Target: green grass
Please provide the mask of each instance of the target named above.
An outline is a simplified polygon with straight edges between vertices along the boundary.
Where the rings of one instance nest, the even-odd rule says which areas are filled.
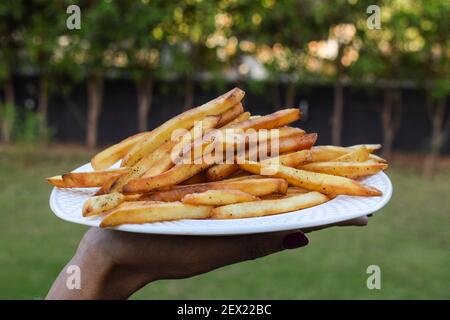
[[[265,258],[228,267],[194,278],[182,280],[161,281],[149,285],[132,297],[138,299],[217,299],[247,298],[262,299],[386,299],[399,298],[423,299],[432,298],[443,299],[450,298],[450,235],[450,171],[441,171],[432,182],[423,180],[418,172],[411,169],[393,168],[388,171],[394,185],[394,194],[390,203],[378,214],[372,217],[367,228],[334,228],[310,234],[310,245],[303,249],[287,251]],[[91,155],[84,151],[0,147],[0,208],[0,299],[17,298],[24,299],[43,298],[57,274],[73,254],[79,240],[87,228],[59,220],[51,212],[48,205],[48,198],[51,188],[43,181],[44,177],[69,170],[87,161]],[[382,290],[368,290],[366,286],[366,267],[373,264],[380,265],[382,274]]]

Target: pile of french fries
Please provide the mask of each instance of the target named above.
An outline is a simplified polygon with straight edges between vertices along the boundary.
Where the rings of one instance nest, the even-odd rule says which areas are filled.
[[[73,172],[48,178],[48,182],[59,188],[99,188],[96,194],[85,202],[82,213],[84,217],[102,216],[101,227],[111,227],[124,224],[138,224],[181,219],[228,219],[256,217],[289,212],[318,205],[328,201],[339,195],[366,196],[382,196],[380,191],[361,182],[360,179],[377,173],[387,168],[387,162],[373,153],[382,146],[370,144],[347,147],[331,146],[314,146],[318,133],[307,133],[301,129],[289,126],[293,122],[299,120],[301,115],[298,109],[285,109],[265,116],[255,115],[245,112],[241,102],[245,93],[237,87],[223,95],[198,107],[187,111],[169,120],[152,131],[138,133],[96,154],[91,160],[93,172]],[[215,150],[215,161],[205,161],[205,150],[213,144],[228,147],[236,147],[236,137],[244,137],[239,148],[231,153]],[[222,133],[231,131],[235,136],[213,140],[214,132]],[[250,144],[245,137],[249,129],[256,134],[256,144]],[[199,157],[188,153],[200,145],[203,150]],[[201,122],[201,131],[192,135],[197,122]],[[174,133],[181,128],[186,132],[174,139]],[[120,168],[110,168],[119,161]],[[180,155],[189,154],[189,161]],[[276,137],[268,134],[275,131]],[[264,145],[267,153],[261,152]],[[257,155],[251,159],[250,154]]]

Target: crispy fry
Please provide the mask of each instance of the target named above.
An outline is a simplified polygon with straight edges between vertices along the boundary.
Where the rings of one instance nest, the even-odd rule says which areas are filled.
[[[332,160],[335,162],[363,162],[369,160],[370,154],[366,147],[364,146],[360,146],[362,147],[356,148],[352,151],[339,157],[335,159]]]
[[[231,108],[220,114],[220,119],[217,124],[217,127],[222,127],[235,120],[238,116],[244,112],[244,110],[242,104],[243,103],[237,103],[236,105]]]
[[[150,132],[142,132],[129,137],[116,144],[109,147],[95,155],[91,160],[91,164],[94,170],[101,170],[106,169],[110,167],[115,163],[124,157],[131,148],[136,144],[144,139],[149,136]]]
[[[312,157],[311,152],[310,150],[303,150],[295,152],[281,155],[277,157],[266,159],[261,161],[261,163],[266,164],[279,164],[290,167],[297,167],[311,161]]]
[[[285,109],[262,117],[251,119],[236,123],[225,128],[222,128],[217,131],[214,130],[206,134],[200,139],[195,141],[190,145],[181,150],[179,158],[173,160],[176,164],[182,162],[183,155],[194,154],[193,150],[194,146],[202,145],[202,150],[207,150],[208,145],[212,144],[211,140],[218,133],[222,136],[227,135],[224,133],[231,133],[233,129],[240,132],[250,129],[260,130],[261,129],[271,129],[281,127],[299,119],[300,117],[300,111],[297,109]]]
[[[286,179],[290,185],[304,188],[310,190],[318,191],[327,194],[363,196],[379,196],[383,194],[378,189],[366,185],[357,181],[352,180],[348,178],[320,173],[312,172],[288,167],[281,165],[266,165],[254,162],[249,162],[244,164],[240,164],[241,168],[255,174],[266,173],[270,173],[270,175]]]
[[[47,182],[48,182],[54,186],[60,188],[68,188],[64,183],[64,182],[61,175],[56,175],[58,176],[54,176],[46,178]]]
[[[169,170],[158,175],[146,178],[134,179],[125,184],[122,189],[123,193],[128,194],[145,193],[157,189],[178,184],[188,179],[197,174],[205,169],[211,165],[204,163],[201,164],[179,164]]]
[[[343,147],[327,145],[325,146],[314,146],[312,149],[312,155],[313,157],[312,162],[316,162],[331,161],[337,158],[347,154],[353,151],[359,146]],[[370,154],[368,158],[378,162],[385,162],[387,161],[373,154]],[[377,145],[367,145],[371,148],[366,147],[367,151],[375,150],[373,147]]]
[[[299,169],[310,171],[327,174],[339,176],[355,179],[364,177],[372,175],[377,173],[382,170],[385,170],[388,166],[387,164],[375,162],[367,162],[321,162],[306,164]]]
[[[237,117],[233,120],[225,125],[219,128],[226,128],[231,126],[235,124],[249,119],[251,115],[250,112],[243,112]]]
[[[362,147],[364,147],[370,152],[368,153],[372,153],[380,149],[381,149],[382,145],[380,144],[360,144],[356,145],[350,146],[348,148],[354,149],[358,149]]]
[[[328,197],[318,192],[313,191],[304,194],[294,195],[283,199],[265,200],[243,203],[232,204],[224,206],[218,207],[212,210],[212,218],[219,219],[231,219],[246,218],[264,216],[288,212],[307,208],[321,204],[328,201]]]
[[[82,215],[85,217],[101,214],[110,210],[116,207],[124,201],[125,201],[125,196],[119,193],[110,193],[112,194],[107,194],[96,196],[90,198],[84,203],[82,211]]]
[[[170,140],[172,132],[176,129],[188,129],[192,127],[195,121],[201,120],[208,116],[221,114],[222,113],[241,101],[245,93],[238,88],[236,88],[215,99],[210,101],[199,107],[191,109],[167,121],[162,125],[152,131],[146,138],[131,149],[122,161],[123,166],[127,166],[130,167],[138,162],[142,158],[155,150],[164,143]]]
[[[142,200],[169,201],[177,201],[181,200],[183,196],[193,193],[200,193],[209,190],[238,190],[257,196],[261,196],[273,193],[286,193],[288,186],[287,182],[283,179],[273,178],[257,178],[253,179],[213,182],[205,183],[193,185],[177,186],[170,189],[156,192],[142,196]]]
[[[317,139],[317,135],[315,132],[311,134],[304,134],[289,136],[280,139],[278,153],[283,153],[296,150],[309,149],[314,144]],[[240,161],[235,160],[235,163],[225,163],[212,166],[206,171],[206,177],[208,181],[216,181],[227,178],[240,169],[237,163]],[[285,156],[284,161],[293,163],[298,159],[300,166],[303,156],[302,154],[295,154],[292,156]],[[250,151],[246,151],[245,159],[248,159],[250,154],[258,155],[258,145]],[[311,154],[309,153],[307,160],[311,161]],[[270,150],[271,144],[267,145]],[[271,149],[269,153],[273,153]],[[271,161],[276,161],[275,159]]]
[[[128,181],[142,177],[145,178],[158,175],[168,170],[174,166],[171,155],[172,149],[177,147],[178,144],[181,144],[179,148],[182,148],[184,143],[191,143],[194,136],[194,127],[190,131],[174,140],[167,141],[162,146],[143,158],[130,169],[129,173],[121,177],[111,185],[110,192],[121,192],[124,185],[128,183]],[[203,119],[201,129],[202,130],[201,134],[205,133],[206,131],[215,127],[221,117],[215,116],[208,116]]]
[[[220,206],[229,204],[247,202],[259,200],[259,198],[248,193],[243,192],[239,190],[210,190],[200,193],[194,193],[185,195],[181,200],[184,204],[203,205]]]
[[[102,228],[115,226],[123,224],[139,224],[162,221],[166,221],[182,219],[204,219],[210,217],[212,208],[211,206],[203,206],[183,204],[179,202],[163,203],[156,203],[153,201],[124,202],[120,207],[116,208],[105,217],[100,224]]]
[[[118,169],[114,169],[98,171],[86,172],[74,172],[63,174],[62,177],[65,187],[77,188],[90,187],[98,187],[103,185],[107,181],[114,177],[120,176],[128,172],[130,168],[120,168]]]
[[[192,177],[181,183],[181,185],[187,185],[203,183],[207,181],[206,179],[205,172],[200,172],[200,173]]]
[[[265,116],[255,117],[250,117],[248,120],[236,123],[228,128],[245,129],[251,129],[249,128],[258,129],[271,129],[280,127],[288,124],[300,119],[301,114],[299,109],[292,108],[288,109],[281,110]]]

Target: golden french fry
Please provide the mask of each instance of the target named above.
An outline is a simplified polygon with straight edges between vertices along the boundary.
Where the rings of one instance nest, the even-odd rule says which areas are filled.
[[[183,196],[193,193],[199,193],[211,190],[238,190],[257,196],[261,196],[273,193],[286,193],[288,186],[287,182],[283,179],[273,178],[253,178],[255,179],[236,180],[213,182],[192,185],[180,186],[176,186],[168,190],[159,191],[144,195],[140,198],[144,200],[165,201],[177,201],[181,200]]]
[[[219,128],[221,128],[221,129],[229,127],[235,124],[249,119],[251,115],[250,112],[243,112],[237,117],[236,118],[225,125]]]
[[[362,146],[358,148],[354,148],[354,150],[335,159],[332,160],[335,162],[363,162],[369,160],[370,154],[366,147]]]
[[[126,155],[122,162],[123,166],[127,166],[130,167],[137,163],[141,158],[154,151],[164,143],[170,140],[172,132],[176,129],[188,129],[193,127],[195,121],[201,120],[208,116],[218,115],[230,108],[241,101],[245,93],[245,92],[237,88],[235,88],[219,97],[206,103],[199,107],[191,109],[169,120],[154,130],[142,141],[133,147]]]
[[[329,198],[323,194],[314,191],[309,193],[295,195],[281,199],[268,200],[264,200],[251,202],[232,204],[224,206],[218,207],[212,210],[212,218],[219,219],[232,219],[256,217],[264,216],[288,212],[311,207],[327,202]]]
[[[203,183],[207,181],[204,172],[200,172],[200,173],[188,179],[181,183],[181,185],[187,185]]]
[[[284,109],[268,115],[257,118],[242,121],[218,130],[219,131],[214,130],[206,134],[201,138],[185,148],[180,153],[181,155],[194,154],[193,150],[194,146],[202,145],[202,150],[207,150],[208,146],[212,144],[211,139],[220,133],[221,137],[234,131],[238,132],[242,132],[249,129],[253,129],[257,130],[262,129],[271,129],[281,127],[299,119],[300,117],[300,113],[299,109]],[[182,155],[178,159],[174,159],[175,164],[176,163],[182,162]],[[292,144],[294,141],[287,141]],[[281,152],[281,145],[280,150]]]
[[[241,114],[244,112],[244,107],[243,109],[242,103],[237,103],[236,105],[231,108],[220,114],[220,119],[217,124],[217,127],[222,127],[235,120]]]
[[[102,214],[116,207],[120,204],[125,201],[125,196],[119,193],[113,193],[109,194],[106,194],[92,197],[87,200],[86,201],[83,206],[82,213],[84,217]]]
[[[112,169],[99,171],[85,172],[75,172],[67,173],[62,175],[62,179],[66,187],[74,188],[93,187],[99,187],[103,185],[107,181],[114,177],[120,176],[128,172],[130,168],[121,168],[117,169]]]
[[[311,152],[310,150],[303,150],[295,152],[281,155],[277,157],[266,159],[261,161],[261,163],[266,164],[279,164],[290,167],[297,167],[311,161],[312,157]]]
[[[188,179],[197,174],[205,169],[211,165],[206,163],[198,164],[179,164],[167,171],[155,176],[144,178],[140,178],[131,180],[126,184],[122,188],[123,193],[128,194],[146,193],[151,191],[157,189],[178,184]]]
[[[363,196],[381,196],[382,194],[379,190],[348,178],[326,174],[307,171],[288,167],[281,165],[266,165],[254,162],[248,162],[244,164],[240,164],[240,167],[245,170],[255,174],[260,174],[261,172],[265,174],[286,179],[291,185],[327,194]]]
[[[121,176],[115,176],[117,177],[112,177],[108,180],[99,188],[95,194],[96,196],[110,193],[110,191],[113,185]]]
[[[311,162],[316,162],[331,161],[337,158],[347,154],[355,150],[359,146],[348,147],[344,147],[327,145],[325,146],[315,146],[311,149],[313,158]],[[368,158],[378,162],[387,162],[383,159],[373,154],[370,154]],[[371,150],[375,150],[373,145],[367,145],[373,147],[369,148],[366,147],[367,151],[371,152]]]
[[[364,177],[375,174],[382,170],[385,170],[388,166],[388,164],[369,161],[363,162],[331,162],[321,162],[306,164],[299,169],[310,171],[327,174],[345,177],[355,179]]]
[[[128,183],[128,181],[142,177],[145,178],[158,175],[168,170],[174,166],[171,153],[173,149],[179,144],[181,149],[185,143],[191,143],[194,136],[194,127],[190,131],[178,137],[178,139],[168,141],[160,147],[140,160],[131,168],[129,172],[118,179],[111,185],[110,192],[121,192],[124,185]],[[221,117],[215,116],[209,116],[202,120],[201,134],[205,133],[206,131],[215,127]]]
[[[209,190],[201,193],[194,193],[185,195],[181,200],[184,204],[203,205],[219,206],[236,203],[255,201],[260,199],[255,196],[248,193],[243,192],[239,190]]]
[[[381,149],[382,145],[380,144],[360,144],[356,145],[350,146],[347,148],[354,149],[358,149],[362,147],[364,147],[370,152],[368,153],[372,153],[380,149]]]
[[[279,140],[278,153],[282,153],[311,148],[317,139],[317,133],[312,133],[310,134],[298,134],[282,138]],[[217,164],[212,166],[206,170],[206,177],[208,181],[216,181],[227,178],[240,169],[235,159],[235,163],[229,163]],[[287,163],[293,163],[297,160],[301,161],[303,158],[303,154],[295,154],[291,156],[285,156],[284,158]],[[249,158],[250,154],[258,155],[258,151],[259,145],[258,145],[250,150],[246,150],[245,159]],[[268,152],[272,153],[272,150],[270,150],[271,144],[267,144]],[[307,160],[311,161],[311,154],[308,155]],[[275,162],[278,157],[271,160]]]
[[[46,178],[47,181],[54,186],[60,188],[68,188],[64,183],[64,182],[61,175],[56,175],[58,176],[54,176]]]
[[[109,147],[95,155],[91,160],[91,164],[94,170],[101,170],[106,169],[112,166],[113,164],[122,159],[133,146],[144,139],[149,136],[150,132],[142,132],[129,137],[116,144]]]
[[[309,192],[309,190],[302,188],[298,187],[294,187],[290,186],[291,187],[288,187],[286,195],[301,194]]]
[[[300,110],[295,108],[289,109],[284,109],[265,116],[255,117],[251,117],[247,120],[240,122],[230,126],[229,128],[242,129],[246,130],[251,128],[256,129],[270,129],[282,127],[299,119],[301,115]]]
[[[111,212],[104,218],[100,224],[102,228],[115,226],[125,224],[141,224],[162,221],[166,221],[182,219],[204,219],[210,217],[212,208],[211,206],[203,206],[183,204],[179,202],[161,203],[156,203],[153,201],[138,201],[134,202],[126,202]]]

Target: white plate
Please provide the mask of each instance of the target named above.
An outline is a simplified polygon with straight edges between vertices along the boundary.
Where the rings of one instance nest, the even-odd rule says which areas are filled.
[[[328,202],[314,207],[277,215],[262,217],[241,219],[219,220],[208,219],[200,220],[184,220],[150,223],[135,225],[123,225],[113,228],[122,231],[156,234],[202,235],[226,235],[258,233],[298,229],[329,224],[347,220],[376,212],[380,209],[390,200],[392,193],[392,183],[386,174],[381,172],[376,175],[366,178],[363,182],[382,191],[383,196],[373,197],[339,196]],[[85,201],[96,192],[97,188],[65,189],[53,188],[50,198],[50,207],[57,216],[64,220],[84,225],[98,227],[101,220],[99,217],[86,218],[82,217],[82,206]],[[89,163],[73,171],[93,171]]]

